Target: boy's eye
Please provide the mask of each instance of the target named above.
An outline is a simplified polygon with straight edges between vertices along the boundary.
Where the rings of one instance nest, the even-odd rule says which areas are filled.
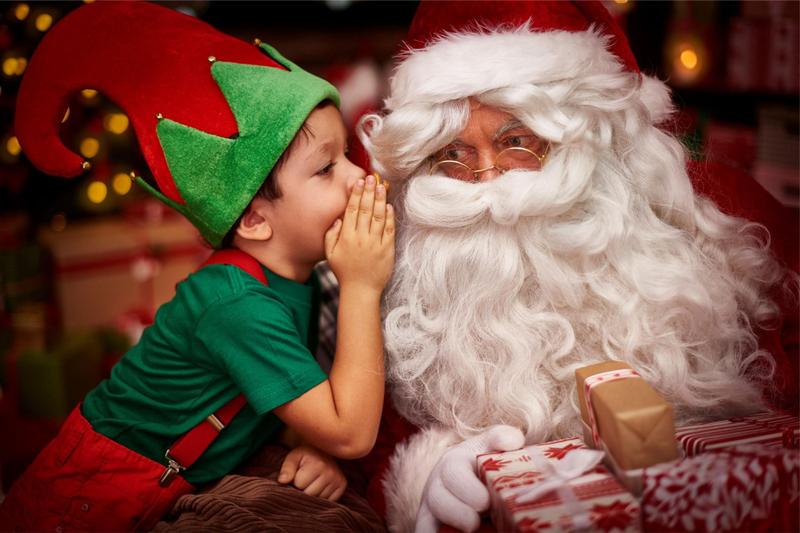
[[[329,175],[336,163],[334,162],[330,162],[316,173],[318,175]]]

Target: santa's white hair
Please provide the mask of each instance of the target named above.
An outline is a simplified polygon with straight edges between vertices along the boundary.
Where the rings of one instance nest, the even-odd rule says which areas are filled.
[[[387,370],[395,405],[405,417],[419,424],[439,423],[466,436],[501,422],[521,427],[531,441],[576,434],[578,427],[574,372],[578,367],[609,359],[626,361],[672,403],[679,422],[753,411],[763,406],[762,393],[774,370],[774,359],[758,348],[756,329],[772,327],[779,309],[765,294],[786,276],[767,248],[768,234],[762,226],[723,214],[711,201],[695,194],[686,171],[684,149],[675,137],[656,126],[671,116],[669,92],[662,82],[627,71],[606,48],[607,38],[595,31],[537,33],[525,27],[451,35],[407,56],[394,73],[386,113],[369,115],[361,121],[361,136],[376,169],[393,184],[401,222],[396,269],[385,299]],[[490,183],[466,183],[431,174],[429,156],[455,138],[469,119],[470,99],[509,112],[553,146],[541,171],[510,171]]]

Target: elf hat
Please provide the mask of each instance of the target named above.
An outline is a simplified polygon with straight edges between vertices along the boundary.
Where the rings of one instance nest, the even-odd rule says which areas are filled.
[[[406,41],[409,50],[402,54],[391,82],[391,96],[384,104],[389,111],[411,104],[434,104],[467,97],[494,89],[528,83],[538,84],[559,81],[578,73],[582,76],[620,71],[641,78],[639,94],[656,122],[667,115],[671,109],[668,89],[661,81],[641,74],[625,35],[600,1],[530,0],[510,0],[506,1],[423,1],[417,10]]]
[[[98,2],[77,8],[46,34],[31,60],[19,90],[14,131],[30,161],[46,173],[67,177],[78,176],[90,165],[63,145],[57,132],[71,95],[87,87],[102,92],[122,108],[130,118],[140,146],[160,190],[151,187],[139,178],[138,182],[189,219],[212,246],[217,247],[259,189],[314,107],[326,99],[339,104],[338,92],[332,85],[300,69],[268,45],[257,41],[254,46],[227,35],[194,18],[160,6],[139,2]]]

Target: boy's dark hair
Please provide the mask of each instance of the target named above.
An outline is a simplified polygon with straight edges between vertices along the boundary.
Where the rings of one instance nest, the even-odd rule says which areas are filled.
[[[301,137],[307,141],[315,135],[305,122],[290,144],[280,157],[253,198],[261,198],[269,201],[273,201],[281,197],[282,194],[279,188],[277,180],[277,174],[293,151]],[[250,205],[247,207],[226,234],[221,242],[220,248],[222,249],[231,247],[238,227],[244,215],[248,212]],[[332,101],[324,100],[317,105],[314,109],[318,109],[328,105],[332,105]]]

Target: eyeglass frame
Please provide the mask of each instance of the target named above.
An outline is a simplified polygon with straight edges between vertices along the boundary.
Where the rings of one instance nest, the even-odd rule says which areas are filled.
[[[506,172],[511,169],[503,169],[496,166],[497,160],[503,153],[514,150],[527,152],[538,160],[542,165],[549,154],[550,145],[548,142],[544,155],[540,155],[529,149],[524,147],[514,146],[503,149],[495,156],[494,161],[492,165],[483,169],[474,170],[473,168],[457,160],[442,160],[433,164],[430,171],[433,172],[441,165],[447,163],[454,163],[463,167],[470,171],[475,179],[477,179],[479,174],[494,169],[502,173]]]

